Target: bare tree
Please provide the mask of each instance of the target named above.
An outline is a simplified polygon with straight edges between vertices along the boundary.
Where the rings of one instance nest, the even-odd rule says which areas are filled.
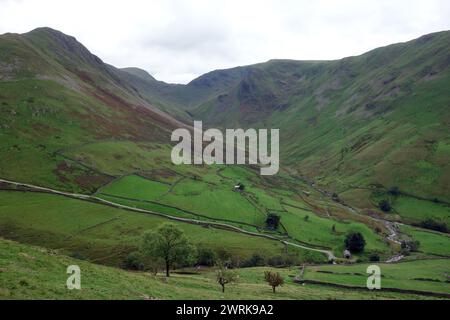
[[[225,285],[229,283],[237,281],[237,277],[238,278],[236,273],[229,270],[222,265],[224,264],[219,264],[219,268],[217,272],[217,282],[221,285],[223,294],[225,291]]]
[[[280,286],[284,284],[284,280],[282,276],[278,273],[269,271],[265,271],[265,280],[272,288],[274,294],[276,291],[276,287]]]

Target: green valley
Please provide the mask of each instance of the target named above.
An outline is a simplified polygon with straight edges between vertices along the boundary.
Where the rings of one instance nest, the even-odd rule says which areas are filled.
[[[379,48],[362,55],[334,61],[271,60],[265,63],[209,72],[185,85],[163,83],[139,68],[116,68],[102,61],[71,36],[49,28],[39,28],[25,34],[0,34],[0,299],[412,299],[449,299],[450,249],[450,93],[450,31],[434,33],[409,42]],[[207,128],[279,128],[281,165],[277,176],[261,176],[257,165],[174,165],[171,160],[171,132],[178,127],[191,130],[193,120],[202,120]],[[181,232],[196,251],[195,260],[175,264],[173,276],[166,279],[160,272],[151,276],[152,262],[140,257],[143,235],[169,223]],[[216,266],[224,262],[240,276],[223,295],[216,281]],[[69,291],[65,289],[66,267],[73,264],[82,266],[84,280],[82,291]],[[365,286],[369,264],[381,266],[383,291],[369,291]],[[278,271],[286,283],[275,297],[263,279],[265,270]],[[363,238],[354,247],[350,242],[352,236]]]

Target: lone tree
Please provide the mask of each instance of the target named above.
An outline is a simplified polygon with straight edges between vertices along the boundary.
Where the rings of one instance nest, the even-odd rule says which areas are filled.
[[[265,274],[265,280],[272,288],[274,294],[276,291],[276,287],[280,286],[284,284],[284,280],[282,276],[278,273],[269,271],[265,271],[264,276]]]
[[[364,249],[366,242],[362,234],[358,232],[351,232],[346,236],[345,243],[346,248],[352,252],[358,253],[364,251]]]
[[[267,228],[271,230],[275,230],[278,228],[280,221],[280,216],[276,214],[272,213],[269,213],[267,217],[266,222]]]
[[[195,255],[195,247],[192,246],[186,238],[182,230],[178,229],[174,224],[163,224],[156,232],[152,231],[149,231],[144,234],[141,249],[142,253],[147,256],[157,259],[162,259],[165,265],[166,275],[168,278],[170,275],[170,270],[174,264],[181,264],[190,262]]]
[[[223,294],[225,291],[225,285],[229,283],[237,281],[238,278],[236,273],[233,272],[228,270],[223,264],[219,264],[219,268],[217,272],[217,282],[221,285]]]

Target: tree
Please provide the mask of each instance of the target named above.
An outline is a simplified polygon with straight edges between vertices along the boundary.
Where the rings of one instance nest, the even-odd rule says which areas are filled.
[[[163,224],[156,232],[152,231],[144,233],[141,248],[143,254],[157,259],[159,258],[163,260],[165,265],[166,275],[168,278],[170,275],[170,269],[176,264],[181,264],[190,262],[195,255],[195,247],[192,246],[186,238],[182,230],[178,229],[174,224]]]
[[[280,216],[276,214],[272,213],[269,213],[266,220],[266,224],[268,229],[275,230],[278,228],[280,220]]]
[[[362,234],[358,232],[351,232],[346,236],[345,243],[346,248],[352,252],[356,252],[356,253],[364,251],[364,249],[366,242]]]
[[[199,247],[197,251],[198,253],[198,257],[197,262],[199,265],[208,266],[214,266],[216,259],[216,255],[213,250],[209,248]]]
[[[276,287],[280,286],[284,284],[284,280],[282,276],[278,273],[269,271],[265,271],[265,280],[272,288],[274,294],[276,291]]]
[[[229,266],[231,263],[232,256],[230,252],[226,249],[224,248],[220,248],[216,250],[215,254],[217,263],[225,266]]]
[[[383,200],[379,202],[379,207],[382,211],[386,212],[390,212],[391,210],[392,209],[390,204],[388,200]]]
[[[219,268],[217,272],[217,282],[221,285],[223,294],[225,291],[225,285],[230,283],[233,282],[237,281],[238,278],[236,273],[233,272],[228,270],[223,264],[219,264]]]
[[[304,221],[307,222],[309,221],[309,215],[307,215],[304,217]]]

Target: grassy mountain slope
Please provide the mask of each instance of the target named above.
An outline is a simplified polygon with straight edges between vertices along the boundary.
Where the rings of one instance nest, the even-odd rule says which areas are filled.
[[[202,76],[187,85],[170,85],[153,81],[153,85],[146,84],[141,88],[151,96],[159,95],[159,103],[184,110],[188,118],[205,121],[209,127],[248,127],[281,128],[282,167],[290,169],[292,173],[315,180],[316,184],[331,192],[335,191],[349,203],[360,208],[373,210],[376,206],[374,199],[377,194],[395,186],[406,196],[424,200],[437,200],[445,204],[450,202],[449,134],[450,116],[449,111],[450,97],[448,93],[450,57],[449,53],[450,32],[446,31],[424,36],[418,39],[377,49],[360,56],[334,61],[307,61],[273,60],[266,63],[226,70],[217,70]]]
[[[334,61],[304,61],[274,60],[266,63],[244,67],[229,80],[229,71],[216,71],[201,77],[184,87],[183,91],[199,86],[208,91],[209,95],[182,96],[193,119],[202,120],[210,127],[250,127],[281,128],[281,146],[282,166],[293,174],[315,181],[316,185],[331,192],[337,192],[342,199],[356,207],[373,211],[377,206],[375,199],[392,187],[398,187],[403,196],[422,201],[431,205],[430,201],[441,203],[443,212],[447,210],[450,199],[449,135],[450,117],[449,109],[450,97],[448,89],[450,81],[450,32],[446,31],[424,36],[416,40],[377,49],[360,56]]]
[[[410,42],[377,49],[361,56],[326,62],[271,61],[265,64],[252,66],[244,79],[229,92],[205,103],[197,108],[195,116],[205,120],[212,126],[274,127],[281,128],[281,149],[284,165],[297,169],[300,174],[313,178],[330,190],[341,192],[351,191],[357,186],[365,187],[374,186],[387,188],[398,186],[402,192],[430,199],[437,199],[449,202],[449,156],[450,95],[448,89],[450,82],[450,31],[425,36]]]
[[[75,146],[101,140],[127,140],[168,143],[172,129],[181,125],[176,120],[154,107],[133,90],[132,86],[119,77],[120,71],[104,63],[73,38],[51,29],[42,28],[23,35],[5,34],[0,37],[0,149],[0,176],[7,178],[72,190],[93,190],[109,180],[108,176],[97,172],[72,159],[65,158],[61,151],[69,146]]]

